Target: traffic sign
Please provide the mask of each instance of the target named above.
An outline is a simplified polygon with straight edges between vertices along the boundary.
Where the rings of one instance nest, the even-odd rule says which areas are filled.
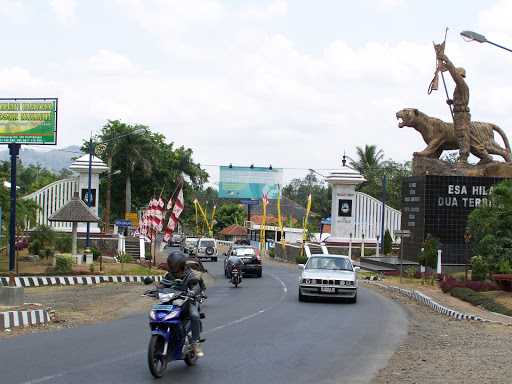
[[[406,238],[411,236],[411,231],[409,230],[396,230],[395,232],[394,230],[394,235],[398,237],[401,237]]]
[[[246,205],[257,205],[259,204],[259,200],[244,199],[239,201],[241,202],[239,203]]]
[[[117,219],[119,220],[115,220],[115,225],[119,227],[130,227],[132,226],[132,222],[129,220]]]

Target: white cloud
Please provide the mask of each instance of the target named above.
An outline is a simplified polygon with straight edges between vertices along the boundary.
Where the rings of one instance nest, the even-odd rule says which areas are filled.
[[[77,5],[75,0],[51,0],[50,4],[52,8],[55,15],[60,23],[67,25],[74,23],[76,20],[76,5]]]
[[[121,76],[122,75],[130,75],[135,73],[137,69],[135,65],[125,56],[107,49],[100,49],[96,54],[88,59],[87,62],[89,69],[100,74]]]
[[[303,46],[285,33],[268,32],[257,19],[240,25],[240,13],[248,9],[227,10],[219,2],[118,0],[118,8],[141,28],[156,44],[158,61],[138,61],[137,47],[132,51],[115,47],[98,47],[92,56],[62,59],[53,70],[53,84],[17,67],[0,69],[0,89],[4,95],[11,89],[19,89],[23,96],[58,96],[60,101],[61,145],[75,143],[94,127],[100,128],[107,118],[147,124],[178,144],[193,148],[195,159],[203,163],[264,164],[271,163],[275,166],[314,168],[331,168],[339,165],[340,155],[345,149],[352,156],[355,146],[375,144],[384,149],[387,156],[399,160],[410,159],[413,151],[422,149],[424,144],[419,134],[411,129],[398,130],[395,112],[403,107],[417,107],[428,114],[450,120],[442,89],[428,97],[426,90],[434,71],[434,52],[430,40],[391,42],[373,40],[360,45],[350,40],[334,40],[312,53],[307,53]],[[495,122],[511,133],[512,119],[507,113],[512,107],[512,80],[504,69],[511,66],[512,58],[492,46],[487,49],[454,38],[447,43],[447,53],[457,65],[466,66],[471,94],[471,107],[474,119]],[[183,53],[183,62],[175,65],[176,50]],[[453,81],[447,76],[449,90],[453,90]],[[261,6],[267,11],[275,2]]]
[[[25,24],[28,20],[27,13],[28,11],[20,0],[0,0],[0,16],[4,19],[8,19],[9,21],[13,21],[18,24]]]
[[[283,17],[287,15],[288,11],[288,2],[284,0],[272,0],[268,5],[255,7],[245,8],[239,11],[238,15],[242,20],[249,21],[266,21],[272,19],[276,17]]]

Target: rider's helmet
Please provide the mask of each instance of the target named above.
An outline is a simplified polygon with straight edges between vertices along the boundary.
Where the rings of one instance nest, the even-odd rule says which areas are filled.
[[[183,252],[179,251],[172,251],[167,258],[167,261],[168,271],[173,274],[179,277],[183,274],[186,266],[187,257]]]

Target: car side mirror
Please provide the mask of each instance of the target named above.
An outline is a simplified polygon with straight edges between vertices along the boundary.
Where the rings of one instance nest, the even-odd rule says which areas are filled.
[[[303,264],[298,264],[298,269],[299,271],[303,271],[305,267],[305,265]]]
[[[353,268],[355,272],[359,272],[360,271],[360,267],[358,266],[356,266]]]

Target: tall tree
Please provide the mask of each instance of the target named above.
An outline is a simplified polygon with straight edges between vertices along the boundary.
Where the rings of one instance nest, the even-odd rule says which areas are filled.
[[[282,190],[284,196],[305,207],[306,205],[309,194],[311,193],[312,197],[312,211],[318,215],[317,218],[329,217],[331,214],[331,188],[324,181],[319,179],[312,171],[302,179],[294,179],[287,185]]]
[[[360,147],[356,147],[357,155],[357,160],[353,160],[350,162],[350,166],[355,169],[364,176],[371,172],[373,172],[379,168],[384,157],[384,153],[381,149],[377,149],[377,145],[365,145],[365,148]]]
[[[185,210],[181,219],[185,219],[193,212],[192,197],[196,190],[201,190],[203,185],[207,180],[208,175],[192,158],[193,151],[183,146],[174,148],[174,143],[168,143],[163,135],[153,132],[147,127],[140,125],[130,125],[117,120],[109,120],[95,139],[97,143],[103,142],[113,138],[123,136],[117,140],[109,141],[104,149],[98,156],[104,161],[111,164],[111,170],[121,170],[121,175],[113,176],[111,209],[114,216],[122,217],[127,208],[134,209],[144,207],[152,196],[158,197],[161,193],[165,200],[175,190],[177,181],[184,178]],[[100,199],[105,207],[106,193],[106,188],[102,188]],[[122,136],[141,128],[145,129],[145,133]],[[124,183],[115,182],[115,177],[124,178]]]
[[[234,224],[243,225],[245,218],[245,211],[243,207],[238,204],[224,204],[218,208],[215,218],[216,222],[215,227],[216,231],[219,231],[229,226]]]
[[[471,243],[473,247],[473,254],[482,256],[493,272],[499,272],[498,267],[502,262],[512,264],[512,181],[504,181],[496,186],[490,196],[489,200],[490,204],[484,204],[472,211],[469,216],[468,221],[469,230],[472,236]]]

